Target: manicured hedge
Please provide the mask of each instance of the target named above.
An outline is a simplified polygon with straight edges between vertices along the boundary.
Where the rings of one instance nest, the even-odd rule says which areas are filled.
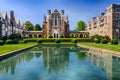
[[[0,46],[3,46],[4,43],[1,39],[0,42]]]
[[[43,40],[41,41],[44,42],[55,42],[56,40],[57,39],[61,40],[59,41],[62,42],[71,42],[71,40],[76,39],[78,43],[79,42],[92,42],[92,40],[88,38],[40,38],[39,39]],[[29,38],[27,39],[22,40],[27,43],[28,42],[37,42],[38,38]]]
[[[103,44],[107,44],[109,42],[105,39],[102,39],[101,42]]]
[[[37,41],[38,43],[42,43],[42,39],[38,39]]]
[[[55,41],[56,43],[60,43],[61,42],[60,39],[56,39]]]
[[[71,42],[73,43],[77,43],[77,39],[72,39]]]
[[[13,44],[13,40],[6,40],[6,44]]]
[[[111,44],[116,45],[118,45],[118,40],[116,39],[112,39],[111,42]]]
[[[102,41],[100,40],[95,40],[95,43],[100,43]]]

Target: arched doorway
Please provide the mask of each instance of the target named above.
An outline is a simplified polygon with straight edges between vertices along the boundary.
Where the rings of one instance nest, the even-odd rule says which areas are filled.
[[[58,38],[58,33],[54,33],[54,38]]]

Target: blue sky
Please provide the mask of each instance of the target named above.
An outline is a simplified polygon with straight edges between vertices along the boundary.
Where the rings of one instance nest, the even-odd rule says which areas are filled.
[[[107,6],[109,6],[109,5],[114,3],[116,4],[120,4],[120,0],[1,0],[0,3],[0,12],[8,12],[9,15],[10,10],[14,10],[15,14],[15,16],[18,20],[19,19],[24,22],[24,21],[29,20],[34,24],[40,24],[42,27],[43,18],[44,14],[47,14],[47,10],[49,9],[53,10],[56,9],[60,10],[63,9],[65,10],[65,14],[69,16],[70,28],[71,30],[75,29],[76,25],[77,27],[77,22],[80,20],[82,20],[86,22],[86,23],[92,19],[92,17],[96,16],[100,16],[98,15],[102,12],[105,12]]]

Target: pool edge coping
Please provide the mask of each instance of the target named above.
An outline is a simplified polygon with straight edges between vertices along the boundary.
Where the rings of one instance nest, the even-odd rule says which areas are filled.
[[[99,48],[94,47],[90,46],[83,45],[81,44],[77,44],[77,46],[85,47],[85,48],[98,50],[105,52],[109,52],[113,54],[120,55],[120,52],[110,50]]]
[[[32,48],[38,45],[39,44],[37,44],[24,48],[19,49],[5,53],[0,55],[0,58],[4,58],[9,56],[13,54],[14,55],[22,51],[24,51],[28,49]]]

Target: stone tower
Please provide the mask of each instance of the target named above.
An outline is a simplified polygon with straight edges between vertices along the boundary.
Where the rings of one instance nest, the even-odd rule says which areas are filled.
[[[43,29],[44,33],[45,36],[46,34],[46,37],[53,36],[55,38],[59,38],[62,34],[64,37],[68,37],[69,31],[69,23],[68,16],[65,16],[64,11],[65,10],[61,10],[61,14],[56,8],[53,12],[50,10],[48,10],[48,15],[46,16],[44,16],[43,27],[44,31]]]

